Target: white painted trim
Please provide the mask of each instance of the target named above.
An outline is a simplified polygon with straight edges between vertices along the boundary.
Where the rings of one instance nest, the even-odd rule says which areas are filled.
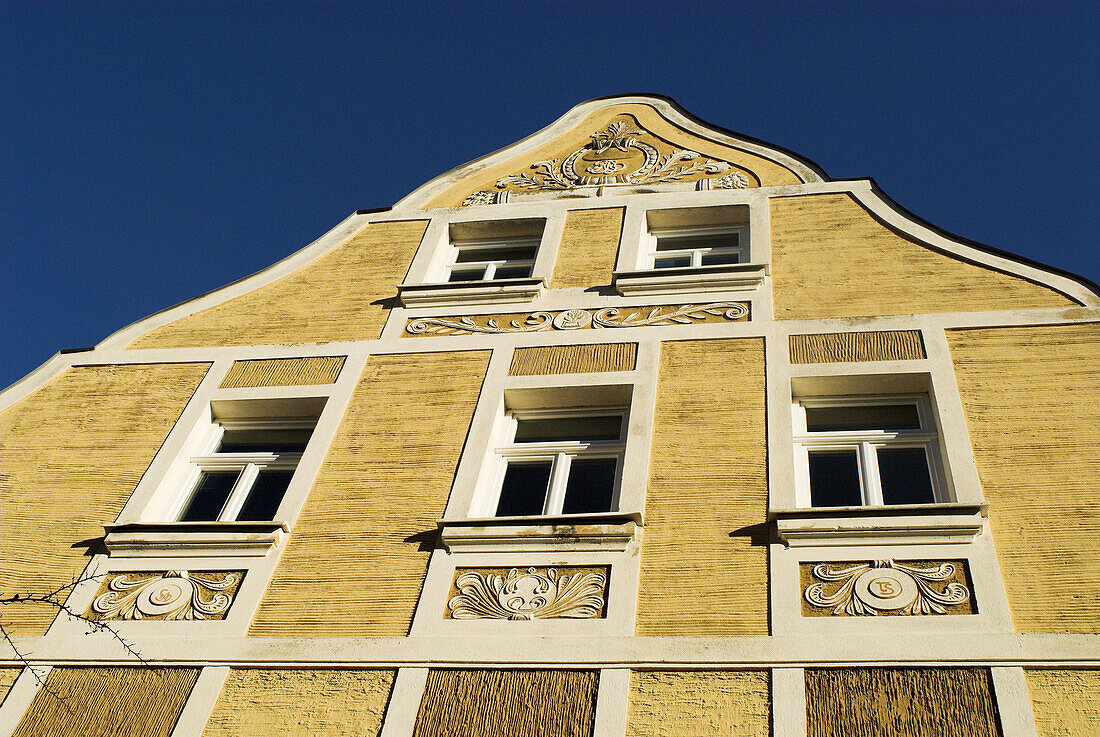
[[[207,722],[216,704],[230,670],[228,666],[203,667],[186,701],[174,728],[171,733],[171,737],[201,737]]]
[[[992,667],[991,671],[994,693],[994,699],[999,717],[1003,737],[1039,737],[1028,687],[1023,669],[1019,667]]]
[[[772,737],[807,737],[807,716],[805,678],[805,669],[785,667],[771,669]]]
[[[35,673],[28,667],[24,667],[0,703],[0,737],[10,737],[18,726],[42,684],[53,667],[45,664],[39,665],[35,664]]]
[[[599,672],[596,710],[593,737],[624,737],[627,726],[631,670],[627,669],[603,669]]]
[[[402,667],[397,670],[379,737],[412,737],[425,688],[429,670],[427,667]]]

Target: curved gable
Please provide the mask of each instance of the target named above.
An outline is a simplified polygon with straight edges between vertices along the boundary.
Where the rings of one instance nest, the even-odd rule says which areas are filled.
[[[596,187],[652,188],[675,184],[705,189],[735,189],[799,184],[824,181],[819,169],[781,150],[698,123],[669,102],[655,97],[620,97],[583,103],[546,128],[512,146],[446,173],[414,191],[396,206],[431,208],[468,206],[511,201],[524,197],[554,198]]]

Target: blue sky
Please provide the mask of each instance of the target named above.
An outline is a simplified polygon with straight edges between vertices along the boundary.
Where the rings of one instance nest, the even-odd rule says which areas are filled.
[[[259,270],[311,242],[355,209],[389,206],[432,176],[529,135],[583,100],[632,91],[668,94],[698,117],[799,152],[836,177],[873,177],[899,204],[951,232],[1100,281],[1097,235],[1100,216],[1100,2],[1064,2],[438,3],[96,3],[0,3],[0,171],[0,246],[3,250],[0,385],[7,386],[63,348],[89,346],[134,320]]]

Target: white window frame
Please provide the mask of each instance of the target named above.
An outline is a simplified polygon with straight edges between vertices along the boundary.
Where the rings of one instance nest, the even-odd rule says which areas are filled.
[[[570,468],[574,459],[603,459],[612,458],[616,460],[615,478],[609,513],[618,510],[629,421],[629,407],[621,405],[576,408],[553,408],[514,410],[507,411],[498,436],[501,440],[491,455],[492,472],[488,474],[487,483],[493,487],[493,493],[485,496],[485,507],[482,511],[484,517],[494,517],[499,503],[505,474],[509,463],[552,461],[551,472],[541,516],[554,516],[562,514]],[[583,441],[514,442],[519,420],[596,417],[615,415],[621,418],[619,438],[613,440]]]
[[[794,446],[796,501],[798,507],[812,508],[808,456],[810,450],[855,450],[857,454],[861,489],[862,507],[893,507],[884,503],[877,459],[877,448],[924,448],[935,504],[952,502],[939,447],[940,435],[928,396],[923,394],[893,394],[888,395],[833,396],[827,397],[794,397],[792,404],[792,422]],[[808,432],[805,409],[809,407],[848,407],[883,404],[916,405],[921,430],[888,432],[883,430]]]
[[[444,282],[460,284],[467,280],[453,282],[449,281],[454,270],[471,271],[479,267],[483,270],[481,280],[488,281],[494,280],[497,269],[503,266],[528,266],[528,276],[514,278],[531,278],[541,241],[541,237],[525,237],[521,236],[511,237],[504,236],[499,238],[489,238],[465,241],[453,241],[451,251],[444,275]],[[508,248],[533,247],[535,251],[533,258],[510,260],[506,259],[464,262],[460,264],[457,260],[460,252]]]
[[[663,271],[679,268],[693,268],[702,266],[703,255],[714,253],[718,254],[737,253],[737,264],[749,263],[748,225],[728,225],[685,227],[650,228],[647,233],[647,246],[646,263],[648,267],[657,271]],[[657,251],[658,241],[663,238],[686,238],[696,236],[723,236],[737,233],[738,245],[733,247],[672,249]],[[657,259],[681,257],[686,255],[691,259],[687,267],[660,267],[655,266]],[[731,266],[735,264],[721,264],[716,266]]]
[[[214,420],[204,429],[201,448],[205,452],[189,457],[190,466],[182,487],[182,492],[168,514],[169,519],[178,521],[190,503],[205,472],[236,471],[240,474],[215,521],[222,522],[235,522],[255,483],[261,470],[280,470],[295,472],[304,453],[273,452],[269,453],[219,453],[215,452],[226,430],[257,430],[308,429],[312,432],[316,426],[316,420],[307,418],[258,418]]]

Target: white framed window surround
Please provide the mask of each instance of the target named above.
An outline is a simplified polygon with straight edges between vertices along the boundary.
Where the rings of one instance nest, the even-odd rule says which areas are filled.
[[[939,450],[937,425],[926,394],[904,395],[852,396],[797,398],[792,402],[793,445],[795,456],[796,501],[799,507],[843,507],[944,504],[952,501]]]
[[[762,285],[767,268],[754,260],[750,229],[751,210],[749,204],[646,209],[641,221],[633,226],[642,232],[624,237],[624,244],[638,237],[641,241],[632,255],[627,254],[615,274],[614,286],[622,294],[673,294],[703,291],[751,291]]]
[[[560,236],[560,218],[540,217],[515,217],[490,220],[460,220],[452,216],[441,216],[433,219],[425,235],[423,247],[416,257],[404,284],[397,287],[402,306],[416,307],[531,301],[541,294],[552,269],[555,238]]]

